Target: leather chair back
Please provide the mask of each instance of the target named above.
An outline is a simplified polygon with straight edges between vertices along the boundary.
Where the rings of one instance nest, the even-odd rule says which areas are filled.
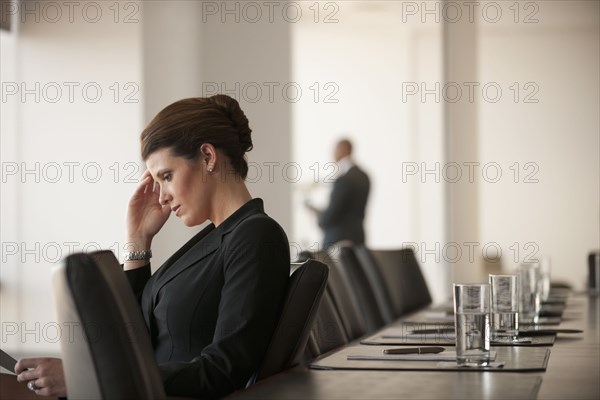
[[[398,317],[394,313],[391,299],[388,287],[382,274],[381,268],[373,257],[368,249],[363,245],[358,245],[353,248],[360,265],[363,270],[367,280],[373,291],[375,300],[381,313],[383,319],[386,325],[392,322]]]
[[[373,332],[382,327],[386,322],[384,319],[376,299],[374,290],[368,280],[366,274],[357,257],[354,245],[350,243],[338,244],[339,248],[339,257],[342,268],[346,271],[352,287],[352,291],[358,300],[361,314],[366,324],[366,329],[367,333]]]
[[[383,276],[383,283],[386,287],[387,291],[390,295],[396,318],[431,304],[432,300],[427,284],[423,275],[417,259],[412,249],[406,247],[405,249],[389,250],[370,250],[369,252],[375,260],[381,276]]]
[[[290,278],[287,291],[280,318],[261,366],[257,372],[248,383],[248,385],[294,366],[302,362],[302,358],[326,287],[328,276],[328,266],[316,260],[308,260],[300,266],[291,265],[293,272]]]
[[[62,335],[60,340],[68,397],[75,399],[122,399],[143,398],[162,399],[166,397],[146,326],[137,302],[118,261],[111,251],[101,251],[88,254],[78,253],[68,256],[53,270],[53,283],[56,311],[59,324],[72,327],[67,334]]]
[[[367,333],[366,322],[361,312],[359,302],[350,282],[347,272],[340,264],[338,255],[329,251],[323,250],[313,254],[311,257],[328,265],[329,269],[329,277],[327,287],[328,292],[341,320],[347,336],[349,340],[353,340],[363,336]]]
[[[344,327],[337,311],[333,303],[330,293],[326,291],[323,296],[310,336],[306,350],[305,361],[312,360],[321,355],[338,348],[348,343],[349,339],[346,334]]]

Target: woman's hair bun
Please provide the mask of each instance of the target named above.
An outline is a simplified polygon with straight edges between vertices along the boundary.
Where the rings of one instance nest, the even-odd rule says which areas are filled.
[[[224,113],[231,122],[238,135],[240,146],[240,151],[242,154],[251,150],[253,147],[251,135],[252,130],[250,128],[248,119],[240,107],[238,101],[231,97],[222,94],[218,94],[208,98],[216,106]]]
[[[226,95],[217,95],[206,98],[193,98],[183,99],[171,104],[158,113],[141,134],[142,158],[146,161],[150,154],[161,148],[170,148],[174,156],[182,156],[189,160],[198,160],[200,148],[205,143],[211,144],[224,153],[234,169],[242,178],[246,178],[248,167],[245,153],[252,149],[251,131],[248,120],[237,101]]]

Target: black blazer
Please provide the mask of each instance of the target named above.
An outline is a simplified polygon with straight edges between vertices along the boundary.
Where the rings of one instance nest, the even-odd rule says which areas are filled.
[[[278,319],[288,280],[290,265],[289,245],[285,233],[278,224],[264,213],[262,199],[253,199],[244,205],[217,227],[211,224],[196,235],[161,266],[154,275],[150,276],[150,266],[128,271],[127,276],[140,302],[143,315],[148,327],[167,395],[206,397],[222,396],[244,386],[263,358]]]
[[[370,187],[370,182],[366,173],[356,166],[352,166],[347,173],[341,176],[335,181],[330,198],[329,206],[320,214],[318,219],[319,225],[324,230],[324,238],[323,249],[341,240],[349,240],[357,244],[362,244],[365,240],[365,236],[363,224]]]

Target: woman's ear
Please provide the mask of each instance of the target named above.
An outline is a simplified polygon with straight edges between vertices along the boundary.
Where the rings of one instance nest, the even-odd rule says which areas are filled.
[[[201,145],[200,149],[200,153],[201,160],[206,166],[209,173],[214,172],[217,161],[217,152],[215,147],[211,144],[206,143]]]

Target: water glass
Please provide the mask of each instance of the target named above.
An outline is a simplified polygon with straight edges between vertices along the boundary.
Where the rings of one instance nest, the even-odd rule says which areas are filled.
[[[508,340],[513,341],[518,339],[519,319],[519,280],[517,275],[496,275],[490,274],[489,279],[491,294],[491,324],[492,340]]]
[[[541,306],[541,285],[540,268],[538,263],[524,263],[519,265],[518,272],[520,283],[520,305],[519,307],[520,317],[525,320],[538,323]]]
[[[490,360],[490,284],[453,284],[455,320],[457,364],[464,366],[484,366],[489,364]]]
[[[540,298],[542,302],[547,301],[550,295],[551,283],[550,277],[551,273],[551,264],[549,256],[540,257],[539,263],[540,271],[540,277],[541,281],[540,285]]]

